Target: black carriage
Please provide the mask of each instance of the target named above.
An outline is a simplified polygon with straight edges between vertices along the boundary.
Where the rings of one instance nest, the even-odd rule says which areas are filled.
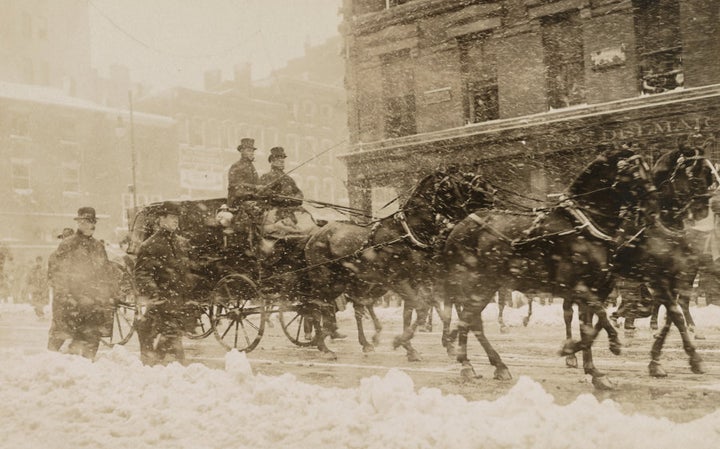
[[[293,344],[303,347],[315,344],[316,329],[312,324],[312,317],[315,310],[326,305],[310,299],[305,288],[307,272],[302,254],[304,242],[314,230],[325,224],[325,220],[317,220],[304,207],[286,208],[282,210],[284,216],[290,216],[298,232],[279,234],[268,230],[275,228],[256,222],[254,237],[249,245],[247,236],[235,233],[218,219],[218,214],[225,202],[225,198],[176,201],[180,208],[179,234],[189,240],[193,261],[194,286],[185,299],[196,310],[186,326],[188,338],[201,339],[213,334],[224,348],[250,352],[259,344],[270,316],[277,315],[283,332]],[[130,228],[131,242],[127,253],[135,255],[141,243],[155,231],[158,214],[164,202],[151,204],[139,210],[133,219]],[[132,334],[134,321],[142,314],[141,306],[123,301],[118,303],[115,313],[115,327],[120,330],[111,338],[118,343],[127,342]],[[264,210],[260,216],[265,223],[274,224],[276,219],[272,214],[278,213],[277,209]]]

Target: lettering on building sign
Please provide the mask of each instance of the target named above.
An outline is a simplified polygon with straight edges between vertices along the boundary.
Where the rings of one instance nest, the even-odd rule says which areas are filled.
[[[602,130],[602,141],[619,141],[661,135],[683,134],[691,132],[696,129],[704,130],[711,129],[714,131],[715,125],[710,117],[697,117],[693,118],[681,118],[674,120],[663,120],[651,122],[645,122],[637,123],[618,129]]]
[[[590,53],[590,57],[593,65],[593,69],[597,70],[624,65],[626,60],[626,55],[625,51],[626,47],[624,43],[619,46],[606,48],[596,51]]]
[[[445,88],[436,89],[425,91],[423,93],[426,104],[435,104],[440,103],[451,100],[451,87],[443,87]]]

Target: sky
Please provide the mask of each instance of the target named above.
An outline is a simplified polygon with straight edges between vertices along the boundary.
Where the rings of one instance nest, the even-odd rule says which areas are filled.
[[[411,378],[400,370],[389,368],[385,374],[366,377],[354,388],[331,388],[302,382],[290,374],[275,376],[256,374],[245,354],[232,351],[226,355],[224,369],[212,369],[200,364],[146,367],[141,364],[138,355],[121,346],[101,352],[94,363],[80,357],[44,351],[30,355],[19,349],[0,347],[0,449],[82,449],[86,448],[131,449],[232,449],[239,448],[386,449],[547,448],[560,449],[676,449],[680,448],[709,449],[720,447],[720,409],[693,421],[681,423],[637,413],[623,413],[619,404],[609,399],[601,401],[588,392],[567,405],[559,405],[539,382],[521,375],[507,393],[495,400],[470,401],[459,395],[444,394],[437,388],[417,388]],[[538,307],[532,317],[540,322],[559,322],[562,311],[559,307]],[[28,304],[0,304],[0,313],[16,316],[34,314]],[[720,316],[720,308],[707,309],[697,316],[716,324]],[[720,382],[708,388],[720,389]]]
[[[130,68],[133,81],[138,81],[160,87],[179,85],[198,88],[202,86],[203,72],[208,69],[219,68],[224,71],[225,78],[229,78],[235,65],[245,62],[252,63],[253,79],[266,78],[273,69],[281,68],[286,60],[302,56],[305,43],[317,44],[338,33],[338,26],[343,17],[338,13],[342,0],[89,0],[93,64],[103,75],[108,65],[120,63]]]

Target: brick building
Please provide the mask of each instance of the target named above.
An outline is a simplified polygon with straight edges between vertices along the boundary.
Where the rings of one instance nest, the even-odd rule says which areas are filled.
[[[351,204],[370,209],[385,197],[403,193],[422,173],[449,163],[475,166],[490,179],[539,196],[563,189],[570,178],[602,147],[627,142],[635,143],[650,155],[672,148],[699,126],[711,157],[718,158],[715,140],[720,129],[720,62],[714,55],[720,54],[720,3],[710,0],[344,0],[342,29],[346,44],[346,80],[351,150],[346,156]]]
[[[288,156],[286,169],[304,192],[306,198],[332,203],[347,204],[348,200],[344,182],[344,165],[337,159],[337,155],[347,151],[346,103],[342,83],[344,67],[340,51],[341,39],[337,37],[317,46],[307,46],[305,55],[290,61],[265,80],[251,81],[249,64],[239,65],[235,70],[232,79],[224,79],[219,69],[205,72],[205,85],[203,89],[173,88],[158,94],[147,96],[137,103],[140,110],[171,117],[176,123],[179,158],[180,184],[184,196],[188,198],[220,197],[226,194],[228,167],[240,157],[236,149],[242,137],[253,137],[257,148],[255,166],[260,174],[269,171],[268,154],[272,146],[283,146]]]

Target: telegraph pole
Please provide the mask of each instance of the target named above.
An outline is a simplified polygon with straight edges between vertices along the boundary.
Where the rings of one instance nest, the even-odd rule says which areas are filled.
[[[128,92],[129,103],[130,135],[131,157],[132,190],[132,198],[133,210],[137,213],[137,188],[136,169],[137,161],[135,145],[134,138],[134,126],[133,105],[132,92],[130,89]]]

